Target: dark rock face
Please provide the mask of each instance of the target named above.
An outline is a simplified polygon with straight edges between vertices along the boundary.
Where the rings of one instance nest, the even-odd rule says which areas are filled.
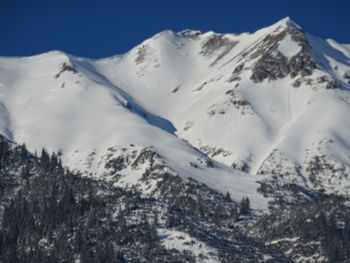
[[[317,79],[317,83],[326,83],[326,89],[339,89],[341,88],[341,84],[337,81],[328,76],[324,75],[325,76],[322,76],[318,78]]]
[[[331,76],[327,75],[324,75],[317,78],[307,78],[302,76],[298,78],[294,81],[292,85],[294,88],[298,88],[303,84],[308,86],[321,87],[325,88],[326,89],[342,89],[342,86],[340,82],[335,80]]]
[[[299,88],[301,84],[301,81],[297,79],[297,80],[294,81],[292,85],[294,88]]]
[[[350,84],[350,72],[346,72],[343,74],[343,78],[348,82],[346,83]]]
[[[288,68],[292,78],[293,78],[298,75],[299,72],[302,76],[307,76],[311,75],[313,71],[316,67],[315,63],[309,55],[305,53],[304,53],[296,55],[292,58],[288,65]]]
[[[231,77],[226,81],[230,82],[242,80],[241,79],[239,76],[239,74],[243,71],[244,67],[244,63],[243,63],[241,64],[236,67],[235,66],[234,72],[233,70]]]
[[[269,35],[263,40],[261,45],[258,50],[251,55],[250,58],[254,59],[260,56],[253,68],[253,72],[250,79],[256,82],[261,82],[266,79],[270,80],[274,80],[285,77],[289,75],[293,78],[300,74],[302,76],[310,76],[316,67],[316,64],[313,60],[310,54],[309,45],[303,34],[303,32],[294,28],[289,28],[275,35]],[[291,35],[293,41],[297,42],[301,48],[300,52],[289,59],[282,54],[278,49],[279,42],[288,35]]]
[[[338,82],[334,80],[330,80],[330,82],[329,80],[326,86],[326,89],[340,89],[341,87],[341,86]]]
[[[215,51],[223,46],[227,45],[229,42],[229,40],[222,35],[218,34],[215,34],[212,36],[203,44],[201,53],[205,55],[208,55],[215,52]]]
[[[188,29],[181,31],[180,34],[181,35],[185,37],[187,37],[193,39],[197,39],[202,33],[201,31],[195,30],[191,30]]]
[[[65,62],[64,62],[61,67],[61,68],[60,72],[55,75],[55,78],[59,78],[62,73],[65,72],[71,72],[75,74],[77,74],[79,72],[78,69],[77,69],[73,66],[69,65]]]
[[[105,167],[106,169],[110,169],[113,168],[113,170],[111,171],[113,174],[126,168],[125,161],[125,160],[124,156],[119,156],[118,158],[110,160],[107,163],[106,161]]]
[[[232,163],[231,167],[232,166],[235,170],[236,169],[240,170],[244,172],[249,172],[250,168],[249,164],[247,162],[244,162],[240,163]]]
[[[211,56],[220,50],[222,50],[221,51],[216,58],[211,64],[211,66],[213,66],[226,55],[238,44],[238,41],[232,41],[223,35],[219,34],[213,34],[207,41],[203,43],[202,47],[202,51],[199,53],[204,55],[205,56]]]
[[[149,47],[148,45],[142,45],[142,46],[138,48],[137,53],[137,58],[136,56],[135,61],[136,65],[141,64],[145,59],[148,53]]]
[[[240,100],[231,100],[231,103],[237,108],[245,106],[249,106],[250,105],[248,101],[246,100],[238,99]]]
[[[283,78],[287,76],[289,72],[288,63],[287,58],[285,57],[280,53],[277,54],[279,55],[274,56],[270,54],[266,54],[261,57],[256,64],[253,71],[251,78],[254,82],[260,82],[264,80],[264,79],[275,80],[279,78]]]

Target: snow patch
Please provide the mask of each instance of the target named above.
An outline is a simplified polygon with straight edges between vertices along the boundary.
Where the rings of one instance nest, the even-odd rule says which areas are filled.
[[[209,263],[215,263],[220,262],[218,257],[218,253],[215,249],[208,247],[205,243],[198,240],[192,237],[186,233],[175,230],[165,229],[158,229],[157,231],[163,245],[168,249],[176,249],[180,251],[189,250],[193,252],[196,257],[198,262]]]
[[[292,57],[299,53],[301,51],[301,47],[297,42],[293,41],[291,35],[288,35],[282,39],[279,43],[278,49],[282,54],[288,58]]]

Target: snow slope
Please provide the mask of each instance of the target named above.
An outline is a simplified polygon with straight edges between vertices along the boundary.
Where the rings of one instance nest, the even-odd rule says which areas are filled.
[[[172,169],[184,177],[191,177],[223,192],[229,191],[237,200],[246,195],[251,197],[253,205],[265,208],[267,200],[255,192],[258,185],[255,181],[262,178],[261,174],[273,174],[279,165],[288,164],[291,168],[279,170],[280,174],[292,174],[289,181],[298,181],[301,174],[304,179],[299,182],[305,187],[324,188],[329,192],[350,193],[350,184],[344,179],[350,165],[350,125],[349,121],[350,53],[348,46],[339,44],[332,40],[322,40],[305,32],[288,17],[254,33],[232,34],[221,34],[188,30],[180,32],[164,31],[145,41],[125,54],[98,60],[77,57],[57,51],[31,57],[19,58],[0,58],[0,124],[1,134],[20,143],[25,142],[30,150],[39,150],[44,147],[51,151],[61,151],[64,163],[72,168],[82,170],[99,178],[104,174],[103,165],[99,164],[111,146],[117,149],[129,148],[131,144],[141,148],[152,146]],[[315,157],[322,157],[323,163],[318,178],[313,178]],[[136,182],[140,173],[128,171],[128,180],[131,184]],[[214,168],[203,164],[210,159],[214,160]]]
[[[213,188],[224,193],[231,192],[233,198],[239,200],[244,196],[250,196],[257,207],[265,207],[267,202],[256,194],[256,177],[251,177],[215,161],[213,169],[202,164],[208,157],[194,149],[191,145],[175,136],[168,127],[171,123],[145,110],[134,102],[132,97],[94,70],[89,62],[55,51],[50,53],[28,58],[3,58],[1,64],[1,76],[3,103],[3,115],[10,115],[9,121],[4,122],[2,134],[20,143],[25,142],[28,148],[33,151],[40,151],[43,146],[50,151],[56,151],[62,154],[63,162],[73,169],[84,171],[88,174],[93,173],[96,178],[100,178],[105,169],[103,165],[98,164],[111,147],[118,149],[137,145],[140,149],[151,146],[162,156],[167,164],[178,174],[185,177],[191,177],[208,184]],[[137,183],[142,171],[127,171],[129,183]],[[68,69],[59,74],[63,64],[76,68],[76,72]],[[197,169],[190,163],[198,165]]]

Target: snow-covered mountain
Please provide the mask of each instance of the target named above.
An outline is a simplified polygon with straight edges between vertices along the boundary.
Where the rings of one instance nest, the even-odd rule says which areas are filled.
[[[348,116],[350,112],[350,45],[342,45],[333,40],[324,40],[305,32],[289,18],[284,18],[275,24],[252,33],[234,34],[221,34],[188,30],[180,32],[164,31],[145,41],[125,54],[98,60],[76,57],[59,51],[55,51],[31,57],[0,57],[0,133],[8,139],[21,143],[25,142],[30,151],[39,151],[43,148],[61,153],[64,164],[89,176],[110,181],[119,186],[136,187],[146,194],[156,194],[156,179],[144,182],[143,177],[148,168],[159,165],[163,170],[188,180],[192,178],[224,193],[229,192],[234,199],[239,200],[245,196],[249,197],[254,207],[265,208],[268,199],[257,193],[257,187],[265,195],[292,201],[296,198],[311,198],[314,191],[350,195],[350,182],[347,177],[350,169],[350,122]],[[291,185],[296,186],[289,196],[283,191]]]

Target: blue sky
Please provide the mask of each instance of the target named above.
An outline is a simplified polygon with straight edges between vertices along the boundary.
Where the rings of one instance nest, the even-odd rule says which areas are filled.
[[[0,0],[0,56],[21,56],[32,55],[57,49],[79,56],[98,58],[124,53],[147,38],[161,31],[168,29],[179,31],[188,28],[206,31],[211,30],[224,33],[230,33],[251,32],[274,23],[284,17],[289,16],[306,31],[324,38],[332,38],[341,43],[350,43],[350,0],[324,0],[314,1],[310,0],[278,1],[274,0],[246,1],[223,0],[207,1],[187,0],[165,1],[137,1],[131,0],[117,1],[87,1],[62,0],[58,1],[44,0]]]

